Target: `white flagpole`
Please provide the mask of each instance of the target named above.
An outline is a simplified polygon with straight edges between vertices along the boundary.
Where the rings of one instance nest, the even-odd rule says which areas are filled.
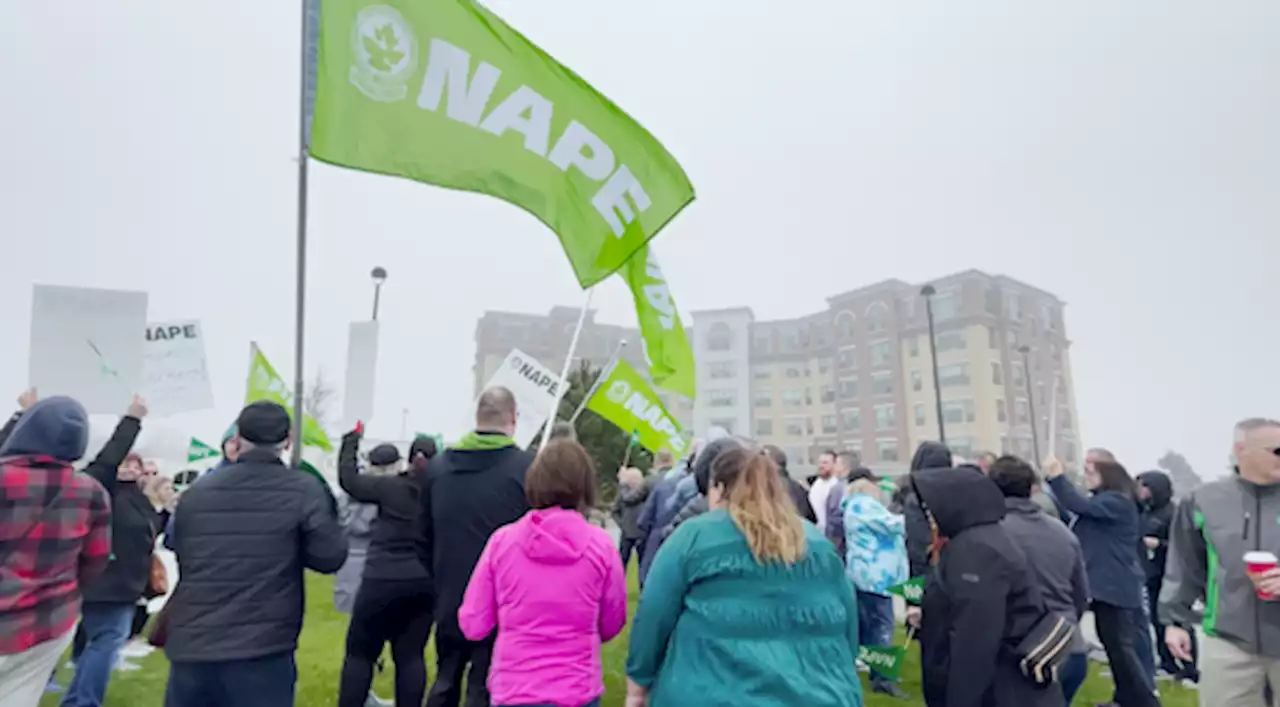
[[[1058,404],[1057,403],[1057,397],[1058,387],[1060,383],[1060,377],[1055,377],[1054,382],[1054,387],[1051,393],[1050,403],[1051,407],[1048,420],[1048,458],[1056,458],[1057,415]]]
[[[570,425],[574,424],[586,407],[589,401],[606,379],[610,376],[620,357],[622,350],[627,344],[626,340],[622,338],[619,342],[607,364],[601,371],[597,378],[585,395],[583,399],[569,420]]]
[[[297,200],[295,346],[294,371],[295,369],[291,465],[298,468],[302,458],[302,434],[304,415],[304,368],[307,216],[308,190],[308,147],[307,132],[309,112],[307,86],[309,59],[307,51],[310,34],[310,17],[308,0],[301,0],[300,84],[299,89]]]
[[[574,332],[572,336],[560,376],[560,382],[552,409],[545,426],[542,437],[543,442],[539,449],[545,448],[545,443],[550,437],[551,431],[558,418],[559,405],[568,386],[568,378],[575,352],[591,303],[594,291],[594,287],[587,291]]]

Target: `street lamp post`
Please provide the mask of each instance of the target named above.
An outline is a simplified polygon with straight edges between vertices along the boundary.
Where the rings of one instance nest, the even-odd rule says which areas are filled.
[[[934,316],[932,306],[932,297],[936,295],[936,288],[929,283],[921,289],[921,294],[925,299],[932,367],[938,428],[939,441],[945,444],[946,440],[938,361],[936,343]]]
[[[383,284],[387,278],[387,272],[383,267],[379,266],[373,268],[370,274],[372,280],[374,284],[374,295],[372,316],[372,320],[376,322],[378,318],[380,299],[380,291]]]
[[[1023,367],[1024,386],[1028,402],[1033,448],[1037,465],[1042,461],[1038,436],[1038,421],[1031,384],[1030,367],[1028,361],[1028,357],[1030,350],[1029,346],[1023,344],[1016,349],[1021,355]]]

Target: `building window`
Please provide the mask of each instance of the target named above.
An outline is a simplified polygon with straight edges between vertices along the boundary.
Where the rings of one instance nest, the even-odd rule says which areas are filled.
[[[974,405],[972,399],[963,399],[959,400],[944,401],[943,406],[943,414],[945,422],[949,424],[959,424],[975,421]]]
[[[730,351],[733,347],[733,333],[729,326],[721,322],[713,324],[709,329],[708,336],[708,350],[713,351]]]
[[[852,370],[857,368],[856,347],[849,347],[839,351],[837,355],[837,365],[840,370]]]
[[[1006,404],[1004,399],[997,399],[996,403],[997,421],[1001,423],[1007,422]]]
[[[877,367],[889,364],[891,360],[892,354],[891,342],[887,340],[871,343],[870,347],[871,365]]]
[[[914,415],[915,425],[919,427],[926,425],[926,412],[924,404],[914,404]]]
[[[913,370],[910,374],[912,389],[915,392],[921,392],[923,385],[923,380],[921,371],[917,370]]]
[[[942,366],[938,369],[940,387],[967,386],[970,382],[967,363],[959,363]]]
[[[856,398],[858,395],[858,383],[857,379],[848,379],[840,381],[839,393],[841,398],[846,399]]]
[[[1003,385],[1003,376],[1002,367],[999,362],[991,362],[991,380],[994,385]]]
[[[825,434],[834,434],[838,432],[838,419],[837,415],[832,414],[828,415],[823,415],[821,419],[822,427],[822,432]]]
[[[953,454],[968,459],[972,457],[974,450],[973,440],[969,437],[952,437],[948,434],[947,444]]]
[[[832,384],[826,384],[821,387],[821,403],[831,403],[835,401],[836,397],[836,386]]]
[[[798,332],[794,331],[784,331],[780,337],[780,350],[783,352],[792,352],[799,351],[801,347],[801,340]]]
[[[1022,317],[1020,305],[1020,299],[1018,293],[1014,292],[1004,292],[1004,305],[1005,315],[1008,320],[1019,321]]]
[[[753,406],[757,408],[764,408],[771,407],[772,403],[772,395],[770,391],[764,390],[760,391],[756,391],[753,396]]]
[[[898,443],[896,439],[877,439],[877,455],[880,462],[895,462],[899,461],[898,448]]]
[[[1020,425],[1026,425],[1030,422],[1028,400],[1020,398],[1015,400],[1015,422]]]
[[[799,366],[786,366],[784,369],[784,377],[793,379],[802,377],[802,372]]]
[[[895,404],[882,404],[874,407],[874,411],[876,420],[876,430],[882,430],[892,429],[896,427]]]
[[[868,332],[873,333],[877,333],[886,331],[888,327],[889,311],[888,307],[882,302],[876,302],[869,306],[866,315]]]
[[[733,407],[736,403],[736,391],[729,389],[712,389],[707,391],[709,407]]]
[[[950,331],[937,334],[936,339],[937,350],[940,352],[965,349],[967,345],[966,336],[964,331]]]
[[[1025,373],[1023,365],[1021,362],[1014,362],[1012,365],[1012,385],[1020,390],[1025,387]]]
[[[841,311],[836,315],[835,324],[839,341],[845,342],[853,340],[855,335],[855,317],[852,312],[846,311]]]
[[[909,355],[914,358],[919,356],[920,352],[919,341],[919,337],[913,337],[908,340]]]
[[[753,368],[753,378],[757,380],[766,380],[771,378],[771,369],[767,366],[759,366]]]
[[[911,295],[901,298],[901,310],[902,316],[905,322],[909,323],[914,319],[915,313],[915,307],[916,295]]]
[[[853,432],[860,431],[860,409],[847,409],[840,412],[840,422],[842,430]]]
[[[826,374],[830,372],[832,363],[831,359],[825,357],[817,360],[817,367],[820,374]]]
[[[945,321],[956,318],[959,314],[959,298],[955,292],[950,292],[946,293],[939,293],[932,298],[932,307],[935,321]]]
[[[756,421],[755,429],[757,436],[771,436],[773,433],[773,421],[770,419],[760,419]]]
[[[792,437],[804,437],[804,418],[790,417],[786,419],[786,435]]]
[[[804,403],[804,390],[797,388],[783,390],[782,398],[783,404],[788,407],[801,407]]]
[[[736,361],[720,361],[709,363],[709,377],[712,379],[730,379],[736,377]]]
[[[712,419],[709,421],[711,426],[721,428],[731,435],[736,434],[735,429],[735,419],[731,418],[723,418],[719,419]]]
[[[767,334],[757,334],[753,337],[752,346],[753,352],[765,355],[771,353],[772,343],[771,335]]]
[[[873,395],[888,395],[893,393],[893,381],[892,374],[888,372],[881,372],[879,373],[873,373],[871,377]]]
[[[990,349],[995,349],[999,348],[998,343],[998,335],[995,329],[991,327],[987,327],[988,345]]]

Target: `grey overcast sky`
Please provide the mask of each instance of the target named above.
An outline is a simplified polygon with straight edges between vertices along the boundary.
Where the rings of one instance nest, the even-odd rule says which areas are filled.
[[[1133,470],[1149,469],[1168,447],[1184,452],[1202,476],[1224,471],[1233,421],[1249,415],[1280,416],[1275,360],[1280,344],[1273,312],[1280,239],[1280,3],[1270,0],[866,2],[495,0],[489,6],[643,122],[686,166],[700,199],[659,236],[656,246],[681,311],[747,304],[763,319],[817,311],[828,295],[893,276],[914,282],[972,267],[1007,275],[1054,292],[1065,302],[1084,444],[1112,447]],[[32,283],[147,290],[153,319],[199,317],[207,332],[218,410],[162,423],[181,432],[216,438],[242,401],[249,341],[256,339],[286,376],[291,375],[299,7],[289,1],[2,0],[1,7],[0,211],[8,345],[0,347],[0,395],[25,386]],[[347,322],[369,316],[371,266],[387,266],[375,435],[397,435],[405,407],[413,430],[457,432],[471,399],[475,322],[486,308],[540,313],[583,300],[554,236],[532,217],[497,200],[318,165],[313,168],[307,365],[342,381]],[[623,285],[610,281],[595,297],[602,321],[635,323]]]

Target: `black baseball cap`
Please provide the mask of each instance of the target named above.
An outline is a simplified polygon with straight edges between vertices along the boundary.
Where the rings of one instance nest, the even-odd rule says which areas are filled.
[[[850,483],[860,480],[868,480],[874,482],[879,482],[881,478],[869,469],[865,467],[859,467],[851,472],[846,480]]]
[[[401,460],[400,452],[394,444],[388,443],[383,443],[376,446],[369,452],[368,457],[369,463],[375,466],[382,467],[389,466]]]
[[[287,410],[277,403],[269,401],[257,401],[245,407],[237,418],[236,425],[238,435],[243,439],[255,444],[274,445],[282,443],[289,438],[291,423]]]

